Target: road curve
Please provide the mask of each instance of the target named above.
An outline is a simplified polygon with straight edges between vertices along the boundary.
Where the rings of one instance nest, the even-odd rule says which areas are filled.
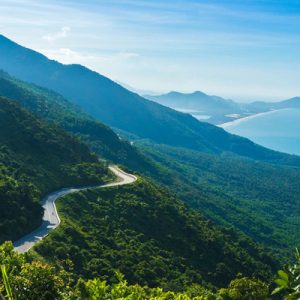
[[[42,220],[42,224],[38,228],[15,242],[14,243],[14,248],[16,252],[22,253],[26,252],[45,237],[49,234],[49,232],[59,226],[60,222],[60,219],[56,208],[55,201],[59,198],[68,194],[89,189],[102,188],[130,184],[136,181],[137,177],[133,175],[127,173],[115,166],[109,166],[109,170],[115,174],[118,178],[117,181],[103,185],[83,187],[81,188],[65,188],[47,195],[42,201],[42,205],[44,209],[44,215]]]

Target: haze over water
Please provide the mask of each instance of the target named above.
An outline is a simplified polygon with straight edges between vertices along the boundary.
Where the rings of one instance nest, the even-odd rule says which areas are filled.
[[[259,115],[254,118],[247,119],[244,121],[238,122],[226,127],[226,130],[231,133],[236,134],[248,138],[257,143],[268,148],[287,153],[300,155],[300,109],[285,109],[283,110],[275,111],[272,113],[264,115]]]

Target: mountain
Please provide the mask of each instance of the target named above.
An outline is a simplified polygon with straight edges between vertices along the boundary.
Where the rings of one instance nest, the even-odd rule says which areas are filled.
[[[277,102],[270,102],[258,101],[250,103],[239,103],[232,100],[228,100],[218,96],[211,96],[199,91],[196,91],[192,93],[186,93],[172,92],[165,94],[153,96],[151,95],[145,95],[144,97],[150,100],[152,100],[161,104],[183,112],[187,112],[193,115],[194,117],[212,124],[220,124],[228,122],[248,116],[251,114],[265,112],[277,109],[294,108],[300,108],[300,98],[297,97]]]
[[[287,245],[296,246],[291,241],[298,241],[297,235],[287,240],[288,235],[283,231],[279,235],[271,226],[278,221],[282,222],[279,226],[288,228],[292,226],[284,215],[263,225],[263,226],[273,233],[266,239],[261,219],[253,215],[253,209],[246,211],[247,201],[239,207],[240,201],[254,192],[256,196],[251,202],[255,200],[259,202],[256,206],[256,216],[263,214],[263,208],[259,205],[266,202],[266,194],[276,198],[278,204],[283,202],[284,198],[293,199],[292,203],[297,202],[297,193],[291,193],[292,183],[298,180],[298,176],[295,171],[288,172],[277,165],[278,172],[274,173],[270,167],[259,165],[250,161],[223,155],[222,156],[185,151],[172,148],[160,147],[158,152],[158,145],[150,144],[137,150],[124,141],[119,139],[113,131],[87,115],[75,106],[56,93],[16,79],[3,72],[0,72],[0,94],[16,99],[20,105],[33,112],[39,117],[57,125],[79,137],[104,158],[119,162],[132,169],[137,170],[156,179],[158,183],[162,183],[178,193],[178,196],[191,206],[199,209],[211,219],[225,226],[231,224],[238,230],[271,247],[285,249]],[[249,180],[247,188],[232,180],[224,170],[231,165],[238,165],[237,169],[230,168],[230,173],[234,172]],[[267,186],[262,180],[262,185],[254,181],[251,171],[255,174],[260,170],[260,178],[266,177],[270,179]],[[197,161],[191,164],[191,159],[196,157]],[[278,176],[283,173],[286,181]],[[238,196],[234,195],[233,191],[239,191]],[[280,206],[277,211],[285,212]],[[249,169],[247,174],[240,171]],[[270,200],[270,207],[274,206]],[[222,187],[229,186],[227,190]],[[199,174],[199,169],[204,170]],[[277,238],[272,236],[277,233]],[[164,171],[168,165],[168,171]],[[283,185],[276,182],[285,183]],[[213,177],[214,181],[209,180]]]
[[[60,95],[52,91],[39,87],[35,85],[26,83],[10,76],[6,72],[0,71],[0,95],[13,99],[25,108],[29,110],[39,117],[47,121],[55,124],[61,127],[68,132],[77,136],[83,141],[89,145],[92,151],[94,151],[103,158],[110,160],[116,163],[126,164],[126,166],[137,170],[152,169],[150,163],[134,148],[127,142],[121,139],[108,127],[83,112],[80,108],[66,100]]]
[[[217,96],[211,96],[204,93],[200,91],[196,91],[192,93],[182,93],[173,91],[166,94],[154,96],[150,95],[145,95],[145,97],[167,106],[185,109],[191,109],[203,111],[207,112],[216,110],[225,111],[230,111],[235,110],[239,111],[240,109],[238,104],[232,100],[228,100]]]
[[[16,239],[35,228],[40,224],[42,216],[42,209],[39,202],[41,196],[63,187],[103,182],[108,174],[103,164],[98,162],[98,158],[91,154],[87,146],[57,127],[43,122],[11,100],[0,97],[0,200],[0,243],[8,239]]]
[[[6,59],[0,63],[21,76],[31,78],[31,81],[45,80],[44,84],[57,86],[76,97],[75,93],[68,84],[69,80],[77,84],[72,86],[78,95],[77,100],[84,97],[85,93],[90,96],[80,104],[86,111],[88,105],[92,105],[94,114],[100,118],[109,118],[118,124],[117,128],[137,139],[134,143],[138,143],[141,137],[155,141],[146,149],[141,149],[147,154],[148,160],[127,143],[122,141],[108,128],[99,123],[59,95],[53,92],[15,79],[3,73],[0,78],[3,85],[1,91],[6,95],[17,99],[23,105],[39,116],[64,128],[77,135],[92,146],[99,142],[99,146],[93,148],[99,153],[114,160],[118,158],[115,153],[119,148],[127,150],[121,163],[134,169],[141,164],[146,164],[141,173],[149,175],[160,183],[176,191],[185,202],[201,210],[210,218],[223,225],[231,225],[259,241],[277,249],[292,245],[291,239],[286,240],[286,230],[293,221],[292,213],[294,209],[290,209],[298,200],[297,193],[293,193],[298,175],[296,166],[300,166],[299,157],[276,152],[261,147],[246,139],[226,133],[223,129],[198,121],[189,115],[178,112],[142,98],[130,92],[104,77],[81,66],[66,66],[50,60],[40,54],[24,48],[2,37],[0,44],[0,50]],[[284,227],[276,241],[277,232],[272,229],[272,220],[280,210],[284,213],[278,225]],[[261,222],[266,207],[262,205],[267,197],[269,210],[272,214],[267,223]],[[33,73],[23,68],[28,60],[33,66]],[[248,203],[258,203],[254,209],[247,207]],[[113,141],[114,147],[105,139],[106,134]],[[154,150],[157,144],[161,149],[159,155]],[[260,177],[265,178],[260,185],[256,180]],[[244,183],[238,180],[239,176],[248,180]],[[226,168],[233,165],[237,167],[225,172]],[[4,52],[4,47],[11,48],[11,52]],[[137,161],[136,166],[130,165],[130,161]],[[291,204],[287,205],[285,199],[291,199]],[[264,165],[265,161],[277,166]],[[270,238],[266,239],[267,232],[271,232]],[[234,217],[233,211],[237,212],[238,218]],[[280,165],[291,165],[291,168],[287,168]],[[280,174],[286,174],[284,181]],[[296,234],[293,239],[299,241]],[[281,209],[281,205],[285,206],[286,210]],[[193,160],[196,156],[198,161]]]
[[[62,218],[62,224],[46,238],[44,242],[36,246],[35,251],[50,263],[69,269],[78,277],[89,279],[100,276],[107,279],[111,282],[115,282],[115,270],[122,272],[131,284],[137,283],[154,287],[158,286],[168,290],[182,290],[191,284],[196,283],[206,286],[225,286],[240,273],[246,276],[256,276],[267,279],[275,265],[273,258],[262,248],[256,245],[249,239],[230,231],[222,230],[210,222],[199,213],[188,208],[166,190],[140,177],[137,182],[132,185],[122,186],[115,188],[93,190],[70,196],[58,201],[58,208]]]
[[[39,196],[62,186],[108,179],[108,175],[104,167],[82,142],[83,141],[104,157],[130,166],[130,161],[139,160],[136,166],[143,162],[146,170],[153,160],[160,170],[159,176],[149,171],[160,186],[141,178],[135,185],[104,190],[87,191],[67,197],[57,205],[63,219],[61,226],[50,234],[43,243],[37,245],[35,254],[72,273],[75,278],[101,276],[115,282],[114,269],[121,269],[130,282],[181,290],[194,282],[206,285],[224,286],[240,272],[245,276],[253,275],[268,279],[276,264],[264,248],[254,243],[245,233],[268,246],[281,248],[290,246],[291,239],[299,240],[297,233],[285,238],[290,224],[293,232],[298,226],[296,221],[300,158],[271,151],[242,138],[228,134],[221,129],[133,94],[104,77],[81,66],[64,66],[30,50],[25,49],[2,37],[0,43],[1,67],[22,78],[54,89],[65,96],[16,79],[5,73],[0,74],[0,94],[13,98],[32,113],[25,110],[14,102],[3,99],[2,134],[3,145],[0,183],[5,185],[1,198],[6,200],[0,212],[12,212],[14,216],[0,215],[2,238],[17,237],[38,225],[41,215],[41,210],[38,202]],[[135,137],[138,144],[141,138],[155,140],[147,147],[146,156],[118,137],[110,128],[98,122],[96,118],[112,124],[119,130]],[[218,223],[232,228],[224,230],[208,220],[206,216]],[[178,200],[178,196],[199,211],[194,211]],[[169,187],[176,195],[171,194],[164,186]],[[63,128],[77,137],[64,133]],[[94,117],[89,117],[86,112],[93,113]],[[68,101],[74,101],[77,106]]]
[[[276,263],[265,250],[246,237],[222,230],[197,213],[184,206],[182,202],[175,198],[164,188],[158,187],[144,179],[140,179],[138,185],[85,192],[71,195],[59,202],[58,209],[63,219],[61,226],[49,235],[44,242],[37,246],[36,251],[46,259],[66,268],[62,259],[69,264],[74,263],[74,275],[86,278],[96,275],[106,276],[113,280],[114,269],[118,268],[127,275],[131,282],[176,289],[181,289],[194,282],[200,282],[208,286],[212,284],[220,286],[225,285],[241,271],[245,275],[254,275],[269,279]],[[0,168],[0,209],[0,241],[17,238],[37,227],[41,219],[42,211],[39,200],[42,195],[65,186],[92,184],[108,180],[109,176],[105,168],[83,143],[50,122],[44,122],[12,100],[0,96],[0,139],[1,143]],[[27,98],[22,98],[26,105],[35,99],[33,94],[28,94]],[[6,80],[13,80],[5,74]],[[43,99],[43,92],[40,96],[41,104]],[[13,88],[14,92],[23,90]],[[31,102],[32,107],[38,102]],[[232,264],[237,267],[229,269]],[[54,104],[57,98],[53,97]]]
[[[197,120],[190,115],[178,112],[154,102],[145,99],[129,91],[107,78],[80,65],[64,65],[48,59],[44,56],[36,52],[19,45],[0,35],[0,68],[21,79],[55,90],[74,103],[78,105],[86,112],[108,125],[119,129],[125,132],[133,134],[140,138],[150,139],[158,143],[188,148],[213,153],[232,152],[244,156],[267,161],[288,163],[300,165],[300,158],[290,156],[266,149],[257,145],[246,139],[232,135],[220,128]]]
[[[275,107],[277,106],[279,108],[300,108],[300,97],[295,97],[293,98],[279,102],[280,103],[276,103]]]
[[[211,123],[216,122],[220,117],[224,121],[226,115],[241,114],[242,112],[239,104],[231,100],[229,100],[216,96],[211,96],[204,93],[200,91],[196,91],[192,93],[181,93],[173,91],[169,93],[161,95],[156,96],[146,95],[144,97],[164,105],[180,111],[190,111],[197,119],[197,116],[200,120],[202,116],[207,116],[207,120]]]
[[[257,113],[267,111],[280,109],[293,108],[300,109],[300,97],[295,97],[293,98],[276,102],[269,102],[259,101],[247,104],[243,104],[242,108],[247,111],[253,113]]]

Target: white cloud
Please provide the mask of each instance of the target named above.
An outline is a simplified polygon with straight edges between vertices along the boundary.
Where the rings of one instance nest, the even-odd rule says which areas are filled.
[[[50,42],[55,41],[55,40],[67,37],[67,36],[71,29],[70,27],[65,26],[61,28],[60,31],[59,31],[55,33],[45,35],[42,37],[45,41],[46,40]]]
[[[109,77],[121,81],[138,88],[148,90],[167,90],[176,89],[183,91],[203,90],[209,93],[236,98],[272,98],[277,97],[286,98],[300,94],[298,79],[300,75],[299,47],[300,35],[299,10],[289,13],[275,7],[278,1],[269,0],[275,4],[271,7],[261,5],[262,1],[233,1],[193,0],[164,1],[154,0],[92,0],[88,1],[70,0],[0,0],[0,29],[1,33],[27,47],[41,52],[51,58],[66,64],[77,63],[84,65]]]
[[[40,50],[40,52],[44,54],[51,59],[53,59],[65,64],[70,64],[77,63],[85,65],[92,65],[96,63],[100,64],[105,63],[111,64],[115,63],[128,61],[139,57],[140,55],[138,53],[130,52],[122,51],[124,52],[118,52],[111,54],[95,54],[83,53],[76,51],[72,50],[69,48],[58,48],[60,49],[48,50]]]
[[[130,52],[119,52],[117,56],[122,59],[129,59],[139,57],[139,54],[138,53]]]

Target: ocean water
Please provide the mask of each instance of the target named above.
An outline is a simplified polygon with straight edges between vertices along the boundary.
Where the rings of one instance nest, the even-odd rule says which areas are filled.
[[[231,133],[246,137],[250,139],[256,143],[271,149],[292,154],[300,155],[300,109],[284,109],[265,114],[258,115],[255,117],[251,117],[247,119],[234,122],[229,125],[224,127],[224,129]]]
[[[203,111],[194,110],[192,109],[188,109],[178,108],[174,107],[173,109],[177,110],[177,111],[190,114],[196,118],[197,119],[201,121],[204,121],[210,119],[211,116],[209,115],[204,114]]]

